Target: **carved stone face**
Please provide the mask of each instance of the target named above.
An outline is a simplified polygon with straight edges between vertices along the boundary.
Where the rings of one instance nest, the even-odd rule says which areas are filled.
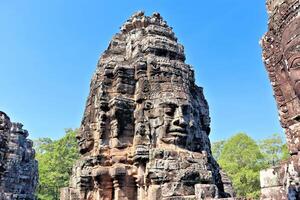
[[[300,22],[299,24],[300,17],[297,17],[299,18],[294,19],[292,23],[286,28],[283,34],[282,44],[284,52],[284,58],[286,65],[287,69],[287,73],[290,79],[291,83],[292,86],[298,98],[300,99]]]
[[[188,136],[191,132],[191,125],[194,125],[191,113],[191,108],[190,104],[187,100],[171,99],[163,99],[159,102],[157,102],[156,106],[154,106],[156,116],[156,120],[153,125],[157,127],[158,138],[162,141],[166,143],[179,145],[185,143]]]
[[[82,127],[78,134],[77,133],[76,137],[78,144],[79,148],[79,152],[82,154],[84,154],[92,150],[94,145],[94,138],[89,128],[87,127]]]

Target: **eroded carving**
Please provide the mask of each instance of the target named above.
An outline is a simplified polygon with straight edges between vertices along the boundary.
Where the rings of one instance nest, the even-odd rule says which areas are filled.
[[[37,186],[38,180],[38,168],[37,162],[34,158],[35,156],[35,152],[32,147],[33,147],[33,142],[27,138],[28,136],[28,132],[22,128],[24,126],[20,123],[12,123],[9,118],[4,112],[0,111],[0,200],[6,200],[21,199],[36,200],[35,191]]]
[[[116,34],[110,43],[108,48],[101,57],[91,83],[90,90],[78,140],[82,157],[75,165],[69,187],[62,190],[61,199],[66,200],[85,199],[126,200],[147,200],[196,199],[196,188],[202,188],[206,195],[212,198],[230,197],[230,193],[225,193],[218,165],[211,155],[209,138],[210,128],[210,121],[208,105],[203,95],[202,88],[195,85],[194,74],[192,67],[184,63],[185,57],[182,44],[177,43],[177,39],[171,29],[157,12],[149,17],[142,12],[137,12],[121,27],[121,32]]]

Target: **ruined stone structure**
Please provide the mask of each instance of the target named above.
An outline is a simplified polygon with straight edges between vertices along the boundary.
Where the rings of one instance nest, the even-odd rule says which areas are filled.
[[[35,152],[32,147],[33,145],[32,141],[27,139],[28,134],[27,130],[22,129],[23,124],[17,123],[12,123],[9,118],[4,112],[0,111],[0,200],[32,200],[36,199],[34,195],[38,180],[38,167],[37,162],[34,158]]]
[[[263,58],[273,89],[279,112],[280,120],[281,124],[285,131],[289,150],[291,155],[290,159],[281,165],[261,172],[262,199],[273,199],[277,200],[292,199],[300,199],[300,156],[299,152],[300,148],[300,14],[300,0],[267,0],[267,5],[269,17],[269,23],[268,30],[261,42],[263,49]]]
[[[184,63],[185,57],[183,45],[179,44],[172,30],[157,12],[149,17],[142,12],[137,12],[121,28],[121,32],[115,35],[100,59],[90,85],[90,94],[87,101],[80,133],[77,137],[82,157],[74,166],[69,188],[61,189],[61,200],[76,200],[80,199],[95,200],[191,200],[228,197],[233,194],[231,183],[224,173],[220,174],[218,165],[211,154],[209,137],[210,129],[210,121],[208,105],[203,95],[203,89],[195,85],[194,74],[192,67]]]

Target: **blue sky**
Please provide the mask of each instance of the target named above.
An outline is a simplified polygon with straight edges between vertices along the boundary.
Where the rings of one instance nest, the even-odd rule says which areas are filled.
[[[119,28],[135,11],[144,10],[148,16],[155,11],[160,12],[169,25],[173,27],[176,35],[184,46],[188,64],[193,65],[196,72],[196,81],[198,85],[203,86],[210,108],[212,122],[211,126],[212,132],[210,137],[212,141],[227,138],[240,131],[244,131],[254,138],[259,139],[266,137],[274,133],[283,133],[278,121],[277,111],[269,81],[261,59],[261,49],[258,42],[267,28],[267,17],[263,0],[242,1],[238,0],[204,1],[160,0],[115,0],[107,1],[91,0],[87,1],[71,0],[60,0],[42,1],[38,0],[16,1],[0,1],[0,71],[1,75],[0,82],[1,91],[0,108],[8,114],[12,120],[22,122],[25,128],[29,130],[31,138],[45,137],[58,138],[64,134],[64,129],[79,127],[89,89],[90,79],[95,69],[98,58],[108,45],[109,41]]]

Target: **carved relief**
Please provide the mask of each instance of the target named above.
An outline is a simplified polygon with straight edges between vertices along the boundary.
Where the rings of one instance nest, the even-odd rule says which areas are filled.
[[[185,199],[196,199],[196,187],[213,188],[205,191],[207,195],[215,198],[231,196],[224,189],[218,165],[212,157],[210,149],[209,132],[210,121],[208,107],[201,88],[195,85],[194,73],[190,66],[184,63],[185,57],[183,50],[183,46],[177,43],[177,39],[171,29],[157,12],[150,17],[146,16],[141,12],[137,12],[121,27],[121,33],[116,34],[110,43],[108,48],[100,58],[96,72],[91,82],[91,86],[78,140],[82,157],[74,167],[73,173],[69,188],[63,188],[61,196],[62,200],[88,199],[123,200],[152,200],[156,199],[169,200],[176,198]]]
[[[4,112],[0,111],[0,199],[2,200],[21,199],[36,200],[35,192],[38,182],[38,165],[35,159],[35,152],[33,148],[33,143],[31,140],[27,139],[28,135],[28,131],[23,129],[23,125],[20,123],[15,123],[10,121],[10,119]]]
[[[300,17],[297,17],[286,27],[282,35],[282,41],[283,57],[284,63],[286,68],[285,69],[291,85],[293,88],[298,100],[300,99],[300,50]]]

